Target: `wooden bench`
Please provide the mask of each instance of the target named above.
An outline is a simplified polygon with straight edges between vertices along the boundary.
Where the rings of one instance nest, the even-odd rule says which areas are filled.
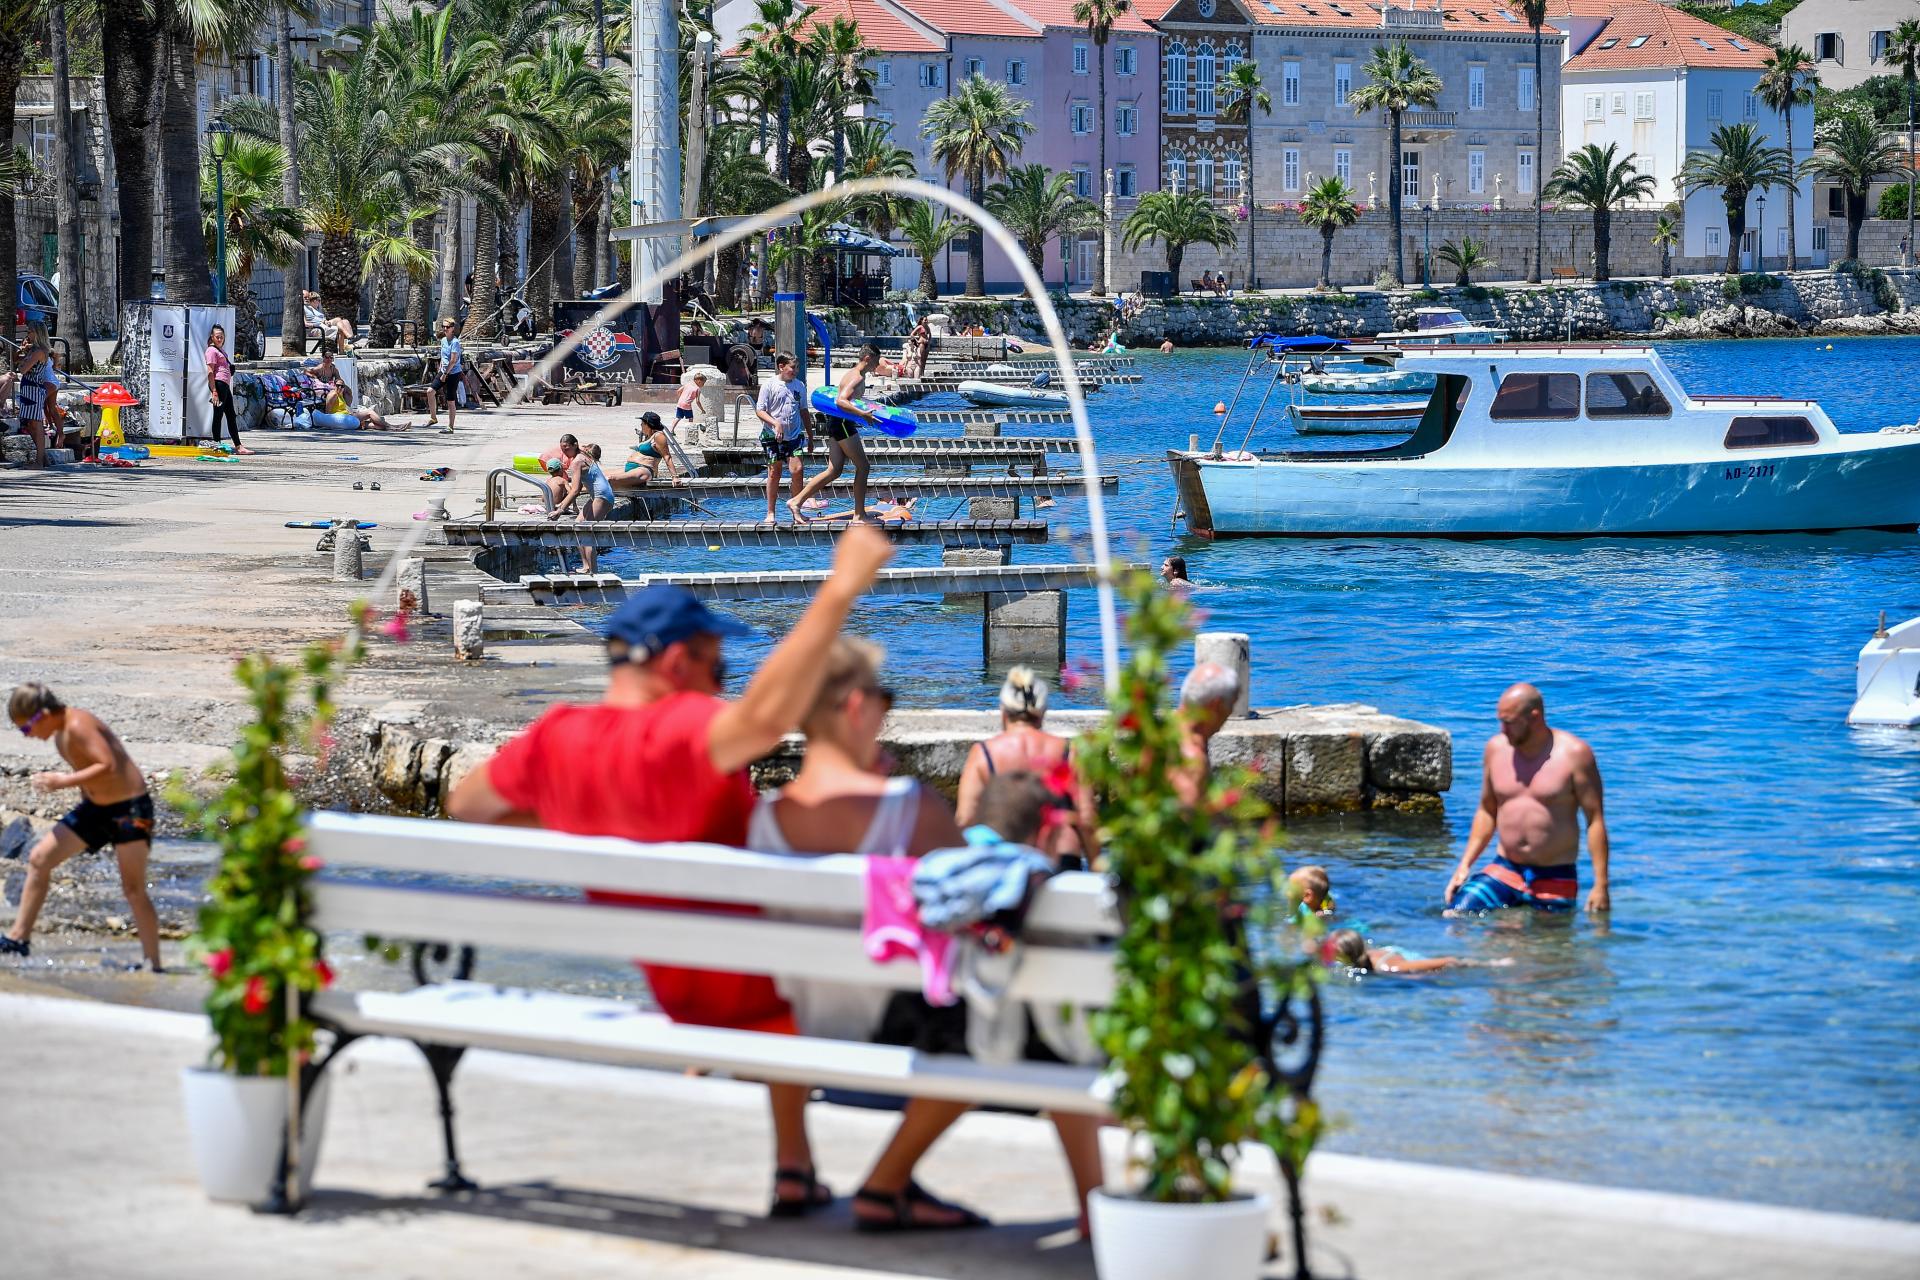
[[[1551,276],[1556,279],[1576,279],[1580,278],[1578,269],[1573,266],[1555,266],[1550,269]]]
[[[305,1098],[326,1067],[357,1038],[379,1036],[408,1040],[421,1049],[436,1082],[445,1148],[444,1175],[430,1185],[441,1190],[473,1189],[459,1162],[450,1084],[462,1054],[475,1048],[605,1064],[675,1070],[696,1067],[745,1079],[1104,1116],[1109,1094],[1100,1068],[1024,1062],[999,1065],[885,1045],[680,1025],[629,1001],[496,986],[473,978],[488,948],[657,963],[900,990],[922,985],[917,962],[873,963],[861,937],[865,859],[851,855],[791,858],[707,845],[641,845],[625,841],[395,817],[318,813],[309,821],[309,852],[326,864],[312,891],[317,929],[413,945],[415,989],[398,993],[330,989],[311,998],[310,1014],[335,1040],[305,1071]],[[1105,878],[1086,872],[1057,875],[1038,892],[1026,920],[1026,949],[1009,994],[1032,1005],[1100,1008],[1111,999],[1116,918]],[[596,904],[583,898],[590,887],[693,903],[685,910]],[[769,908],[776,916],[723,914],[698,906]],[[450,976],[430,981],[428,966],[452,958]],[[422,877],[462,877],[462,884],[421,884]]]

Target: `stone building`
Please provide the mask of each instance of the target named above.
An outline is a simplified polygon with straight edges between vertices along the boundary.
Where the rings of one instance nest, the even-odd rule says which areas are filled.
[[[105,130],[106,115],[100,78],[73,76],[69,82],[78,175],[80,245],[87,285],[87,313],[91,332],[97,336],[111,332],[117,312],[115,293],[119,246],[119,217],[112,195],[113,161]],[[15,229],[19,270],[53,278],[56,274],[56,201],[53,178],[54,116],[51,75],[24,76],[17,94],[14,145],[30,152],[34,174],[15,196]]]
[[[1251,146],[1253,199],[1261,208],[1297,204],[1314,178],[1338,176],[1370,207],[1387,203],[1389,181],[1399,181],[1406,206],[1530,208],[1544,176],[1558,163],[1560,31],[1545,30],[1541,72],[1545,84],[1535,84],[1532,30],[1499,0],[1452,6],[1409,0],[1414,8],[1349,0],[1177,0],[1155,24],[1163,32],[1163,181],[1202,187],[1219,199],[1242,203],[1246,129],[1221,123],[1217,78],[1250,50],[1272,101],[1272,112],[1253,114]],[[1404,113],[1401,155],[1392,157],[1389,120],[1384,112],[1356,113],[1347,99],[1364,81],[1364,65],[1375,49],[1402,42],[1439,76],[1444,86],[1434,106]],[[1535,98],[1545,102],[1545,138],[1535,134]]]

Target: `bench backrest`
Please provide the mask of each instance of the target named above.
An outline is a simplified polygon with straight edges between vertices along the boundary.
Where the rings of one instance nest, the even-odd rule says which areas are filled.
[[[922,982],[917,963],[876,964],[867,957],[862,938],[865,858],[852,855],[781,856],[703,844],[641,844],[618,839],[385,816],[316,813],[309,819],[308,850],[326,866],[314,889],[317,928],[375,935],[392,942],[428,942],[617,959],[910,990]],[[1009,994],[1022,999],[1102,1007],[1113,990],[1112,945],[1119,927],[1105,878],[1086,872],[1055,876],[1038,891],[1027,919],[1025,953]],[[587,889],[674,900],[674,905],[640,906],[588,902]],[[767,914],[738,914],[744,906]]]

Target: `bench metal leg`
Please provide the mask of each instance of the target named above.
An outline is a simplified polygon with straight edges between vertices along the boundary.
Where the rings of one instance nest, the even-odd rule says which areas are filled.
[[[430,1066],[436,1084],[446,1157],[444,1176],[428,1184],[430,1189],[448,1193],[472,1192],[479,1190],[478,1184],[465,1177],[460,1168],[455,1135],[454,1109],[451,1097],[451,1084],[454,1073],[466,1049],[462,1047],[416,1043]]]
[[[281,1152],[274,1182],[265,1201],[251,1207],[254,1212],[262,1214],[295,1215],[304,1205],[290,1181],[292,1158],[284,1129],[280,1140]],[[311,1099],[326,1067],[360,1036],[349,1033],[337,1033],[332,1045],[324,1056],[302,1066],[300,1085],[301,1133],[306,1134]]]

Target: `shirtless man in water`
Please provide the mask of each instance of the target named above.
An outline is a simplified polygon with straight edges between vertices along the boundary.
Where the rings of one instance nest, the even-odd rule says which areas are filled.
[[[1578,811],[1584,812],[1594,883],[1584,902],[1587,912],[1609,911],[1609,844],[1603,810],[1602,780],[1593,751],[1580,737],[1548,726],[1539,689],[1521,682],[1504,691],[1495,709],[1502,731],[1489,740],[1483,756],[1483,790],[1463,855],[1445,889],[1449,913],[1527,905],[1549,909],[1571,909],[1578,891],[1577,861],[1580,838]],[[1474,874],[1473,867],[1498,831],[1499,852],[1486,868]]]
[[[9,719],[26,737],[52,741],[72,771],[35,773],[32,787],[43,793],[77,787],[82,800],[44,835],[33,848],[16,918],[9,933],[0,937],[0,955],[29,956],[31,934],[50,887],[51,871],[77,853],[113,844],[123,886],[147,962],[153,971],[161,972],[157,917],[146,888],[146,874],[155,814],[145,778],[115,733],[90,712],[68,707],[47,686],[29,682],[14,689],[9,700]]]

